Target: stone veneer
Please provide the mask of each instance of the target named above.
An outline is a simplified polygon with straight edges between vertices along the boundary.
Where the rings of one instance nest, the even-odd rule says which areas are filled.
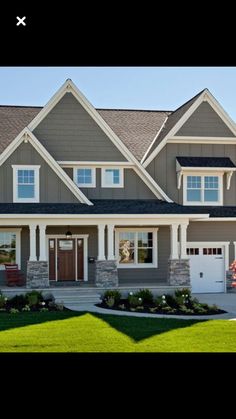
[[[26,287],[29,288],[44,288],[49,287],[49,275],[48,262],[46,261],[28,261],[27,264],[27,270]]]
[[[119,286],[118,285],[118,275],[117,264],[115,260],[104,260],[100,261],[98,260],[96,261],[95,278],[95,283],[97,287],[111,288]]]
[[[169,259],[168,264],[168,281],[169,285],[171,285],[176,286],[174,285],[183,286],[190,286],[190,266],[189,259]]]

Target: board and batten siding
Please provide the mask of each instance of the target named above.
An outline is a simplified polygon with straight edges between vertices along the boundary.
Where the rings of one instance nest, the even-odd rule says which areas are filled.
[[[217,247],[217,242],[230,241],[229,250],[229,264],[234,260],[234,246],[233,242],[236,241],[236,221],[230,221],[226,222],[222,221],[213,222],[212,220],[207,222],[190,222],[187,231],[187,240],[194,242],[215,242]]]
[[[128,161],[106,135],[93,119],[71,93],[66,93],[62,98],[49,113],[40,123],[33,132],[53,157],[59,161]]]
[[[188,119],[175,135],[178,136],[197,136],[220,137],[233,137],[234,135],[233,133],[214,110],[208,102],[202,102],[192,115]]]
[[[57,203],[61,202],[66,203],[78,203],[78,199],[73,194],[64,183],[50,167],[47,163],[39,154],[31,144],[23,142],[9,157],[0,167],[0,202],[8,203],[13,202],[13,170],[12,165],[40,165],[39,173],[40,189],[40,202],[45,203],[49,202],[52,203]]]
[[[124,169],[124,188],[101,188],[101,168],[96,168],[96,188],[84,188],[80,187],[80,190],[90,199],[156,199],[156,197],[148,187],[143,181],[135,172],[133,169]],[[73,168],[64,168],[65,171],[72,180],[73,178]]]
[[[176,156],[203,157],[229,157],[235,165],[236,163],[236,145],[212,144],[177,144],[169,143],[161,151],[153,160],[146,169],[158,184],[172,200],[180,204],[183,204],[183,181],[180,190],[177,189],[176,162]],[[231,185],[229,190],[226,189],[226,177],[224,174],[223,193],[223,205],[236,205],[236,173],[234,173],[231,179]]]

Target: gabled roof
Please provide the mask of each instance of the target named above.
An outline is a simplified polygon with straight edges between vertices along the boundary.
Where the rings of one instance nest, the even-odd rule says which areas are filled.
[[[230,158],[226,157],[191,157],[177,156],[176,159],[179,163],[181,167],[200,167],[205,168],[209,167],[214,168],[234,168],[236,167],[234,163],[232,162]]]
[[[19,134],[5,149],[0,156],[0,167],[23,141],[29,142],[36,150],[47,163],[50,167],[80,202],[89,206],[93,204],[83,193],[66,173],[53,158],[50,154],[36,137],[28,128],[24,128]]]
[[[155,140],[147,155],[145,156],[145,160],[149,157],[164,138],[176,124],[192,105],[204,91],[203,89],[201,92],[200,92],[192,98],[182,105],[169,115],[167,120],[161,131]]]
[[[141,160],[167,116],[171,113],[170,111],[142,110],[103,109],[97,109],[98,112],[116,134],[139,161]],[[0,153],[8,146],[24,127],[29,125],[29,124],[40,111],[43,107],[15,106],[0,106]]]

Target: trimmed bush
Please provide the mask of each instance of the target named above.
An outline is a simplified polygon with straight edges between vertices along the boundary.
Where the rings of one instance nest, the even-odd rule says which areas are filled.
[[[142,304],[142,300],[140,300],[141,297],[138,298],[137,296],[133,295],[129,295],[128,298],[129,304],[131,308],[135,308],[141,305]]]
[[[7,305],[9,308],[13,308],[19,310],[20,310],[28,304],[28,300],[27,300],[26,296],[21,294],[22,295],[16,295],[12,298],[8,300]]]
[[[152,292],[148,289],[141,289],[133,295],[136,296],[134,297],[141,298],[144,305],[148,305],[153,303],[153,296]]]
[[[175,297],[182,297],[184,294],[184,296],[188,295],[188,298],[191,298],[191,291],[187,288],[183,288],[181,289],[175,290]]]
[[[41,292],[39,292],[35,290],[32,291],[26,294],[26,296],[27,302],[30,307],[38,305],[43,299]]]
[[[121,295],[120,291],[116,290],[107,290],[103,295],[102,300],[106,303],[109,298],[113,298],[114,300],[115,305],[118,305],[121,299]]]

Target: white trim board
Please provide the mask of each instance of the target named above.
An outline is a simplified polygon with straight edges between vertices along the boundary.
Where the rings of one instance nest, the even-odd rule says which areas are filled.
[[[57,161],[58,164],[62,167],[66,167],[85,166],[106,167],[109,166],[117,166],[121,167],[132,168],[134,165],[134,163],[126,162],[119,162],[105,161],[107,162],[101,161]]]
[[[3,152],[0,157],[0,167],[7,159],[17,148],[21,144],[24,142],[29,142],[57,175],[68,188],[75,196],[80,202],[89,205],[93,205],[92,203],[82,192],[75,184],[66,173],[54,159],[31,131],[27,127],[21,131],[21,133],[9,145]]]
[[[229,269],[229,249],[230,241],[226,241],[220,242],[222,241],[202,242],[203,241],[195,242],[189,242],[189,240],[186,244],[187,247],[213,247],[211,248],[218,247],[224,247],[224,254],[225,264],[225,268],[224,273],[225,271],[224,278],[224,292],[226,292],[226,271],[230,270]]]
[[[219,116],[232,132],[232,136],[235,142],[236,132],[236,127],[233,121],[220,105],[209,91],[208,89],[204,89],[200,96],[196,99],[190,107],[172,128],[157,146],[150,155],[143,163],[143,167],[147,167],[155,157],[159,154],[162,149],[166,144],[169,138],[173,138],[175,135],[199,106],[202,102],[207,101],[209,104]]]
[[[87,234],[73,234],[71,239],[84,239],[84,256],[83,260],[84,264],[84,276],[83,281],[86,282],[88,281],[88,241],[89,235]],[[61,239],[59,238],[65,239],[65,235],[59,234],[48,234],[45,236],[46,242],[46,247],[45,245],[46,251],[46,255],[47,259],[46,259],[49,263],[49,246],[48,248],[49,239]],[[77,278],[78,274],[77,269],[78,269],[77,264],[77,258],[78,254],[77,250],[77,246],[76,245],[75,258],[75,269],[76,277],[75,281],[79,281]],[[55,269],[56,281],[58,281],[57,276],[57,240],[55,240],[55,254],[56,260]],[[77,240],[76,243],[77,245]]]
[[[149,174],[120,139],[114,132],[97,111],[72,81],[73,80],[68,79],[61,87],[44,107],[29,124],[28,129],[32,132],[34,130],[66,93],[71,93],[83,107],[86,111],[93,119],[103,131],[121,153],[126,158],[128,162],[135,165],[137,173],[144,182],[158,199],[162,199],[168,202],[172,202],[172,201]]]

